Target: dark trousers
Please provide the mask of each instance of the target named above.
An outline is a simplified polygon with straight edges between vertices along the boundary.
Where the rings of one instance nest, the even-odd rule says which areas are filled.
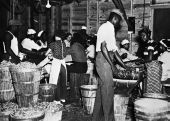
[[[99,80],[99,86],[97,92],[94,108],[93,113],[92,121],[114,121],[114,105],[113,101],[114,93],[114,85],[112,72],[111,67],[102,54],[103,53],[98,53],[96,57],[96,69],[100,79]]]
[[[57,86],[57,92],[56,90],[57,95],[57,99],[55,100],[66,99],[67,94],[67,90],[66,83],[67,78],[66,75],[67,77],[66,73],[66,69],[61,63],[61,67],[58,81]]]

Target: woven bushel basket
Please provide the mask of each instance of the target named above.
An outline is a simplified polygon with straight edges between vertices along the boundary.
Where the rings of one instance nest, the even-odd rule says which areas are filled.
[[[0,102],[7,102],[14,99],[15,98],[15,94],[11,78],[11,75],[9,70],[9,66],[3,66],[1,67],[0,68]]]
[[[21,107],[26,107],[33,103],[36,103],[38,100],[39,87],[41,78],[41,69],[39,68],[19,68],[15,66],[11,66],[10,69],[12,79],[14,86],[15,91],[18,104]]]
[[[39,89],[39,98],[41,101],[50,102],[54,101],[55,99],[57,85],[51,84],[40,84]]]

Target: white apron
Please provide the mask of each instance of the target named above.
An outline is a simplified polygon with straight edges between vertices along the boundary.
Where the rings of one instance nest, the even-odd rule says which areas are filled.
[[[66,64],[64,59],[62,60],[58,60],[60,59],[53,58],[52,62],[50,75],[49,82],[50,84],[54,84],[57,85],[58,81],[58,79],[61,67],[61,63],[66,69]],[[66,75],[67,76],[67,72]],[[67,79],[67,77],[65,78]]]

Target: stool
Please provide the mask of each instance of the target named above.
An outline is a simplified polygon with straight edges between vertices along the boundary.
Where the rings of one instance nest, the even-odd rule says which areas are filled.
[[[70,81],[69,79],[70,83],[69,81],[70,91],[70,98],[73,99],[80,99],[81,96],[79,95],[81,94],[80,91],[80,86],[83,85],[87,85],[89,83],[90,75],[91,74],[81,73],[70,73]]]

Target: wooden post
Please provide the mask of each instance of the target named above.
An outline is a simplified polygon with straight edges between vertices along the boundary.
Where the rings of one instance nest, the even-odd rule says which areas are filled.
[[[61,21],[62,17],[61,16],[62,14],[61,5],[56,5],[56,20],[55,18],[56,22],[56,28],[57,30],[61,30],[61,24],[62,22]]]
[[[55,32],[55,21],[56,15],[55,17],[56,9],[55,8],[57,7],[53,6],[51,8],[51,23],[50,27],[51,25],[50,30],[50,36],[53,36]]]
[[[30,0],[28,0],[27,13],[28,11],[28,21],[27,19],[28,28],[32,27],[31,26],[31,21],[30,23],[31,19],[31,11]]]
[[[46,8],[46,25],[47,39],[48,44],[50,41],[51,36],[50,35],[50,17],[51,19],[50,15],[51,9],[50,8]]]
[[[72,23],[73,11],[73,3],[71,3],[70,6],[70,10],[69,23],[69,29],[70,33],[74,32],[72,30]]]

